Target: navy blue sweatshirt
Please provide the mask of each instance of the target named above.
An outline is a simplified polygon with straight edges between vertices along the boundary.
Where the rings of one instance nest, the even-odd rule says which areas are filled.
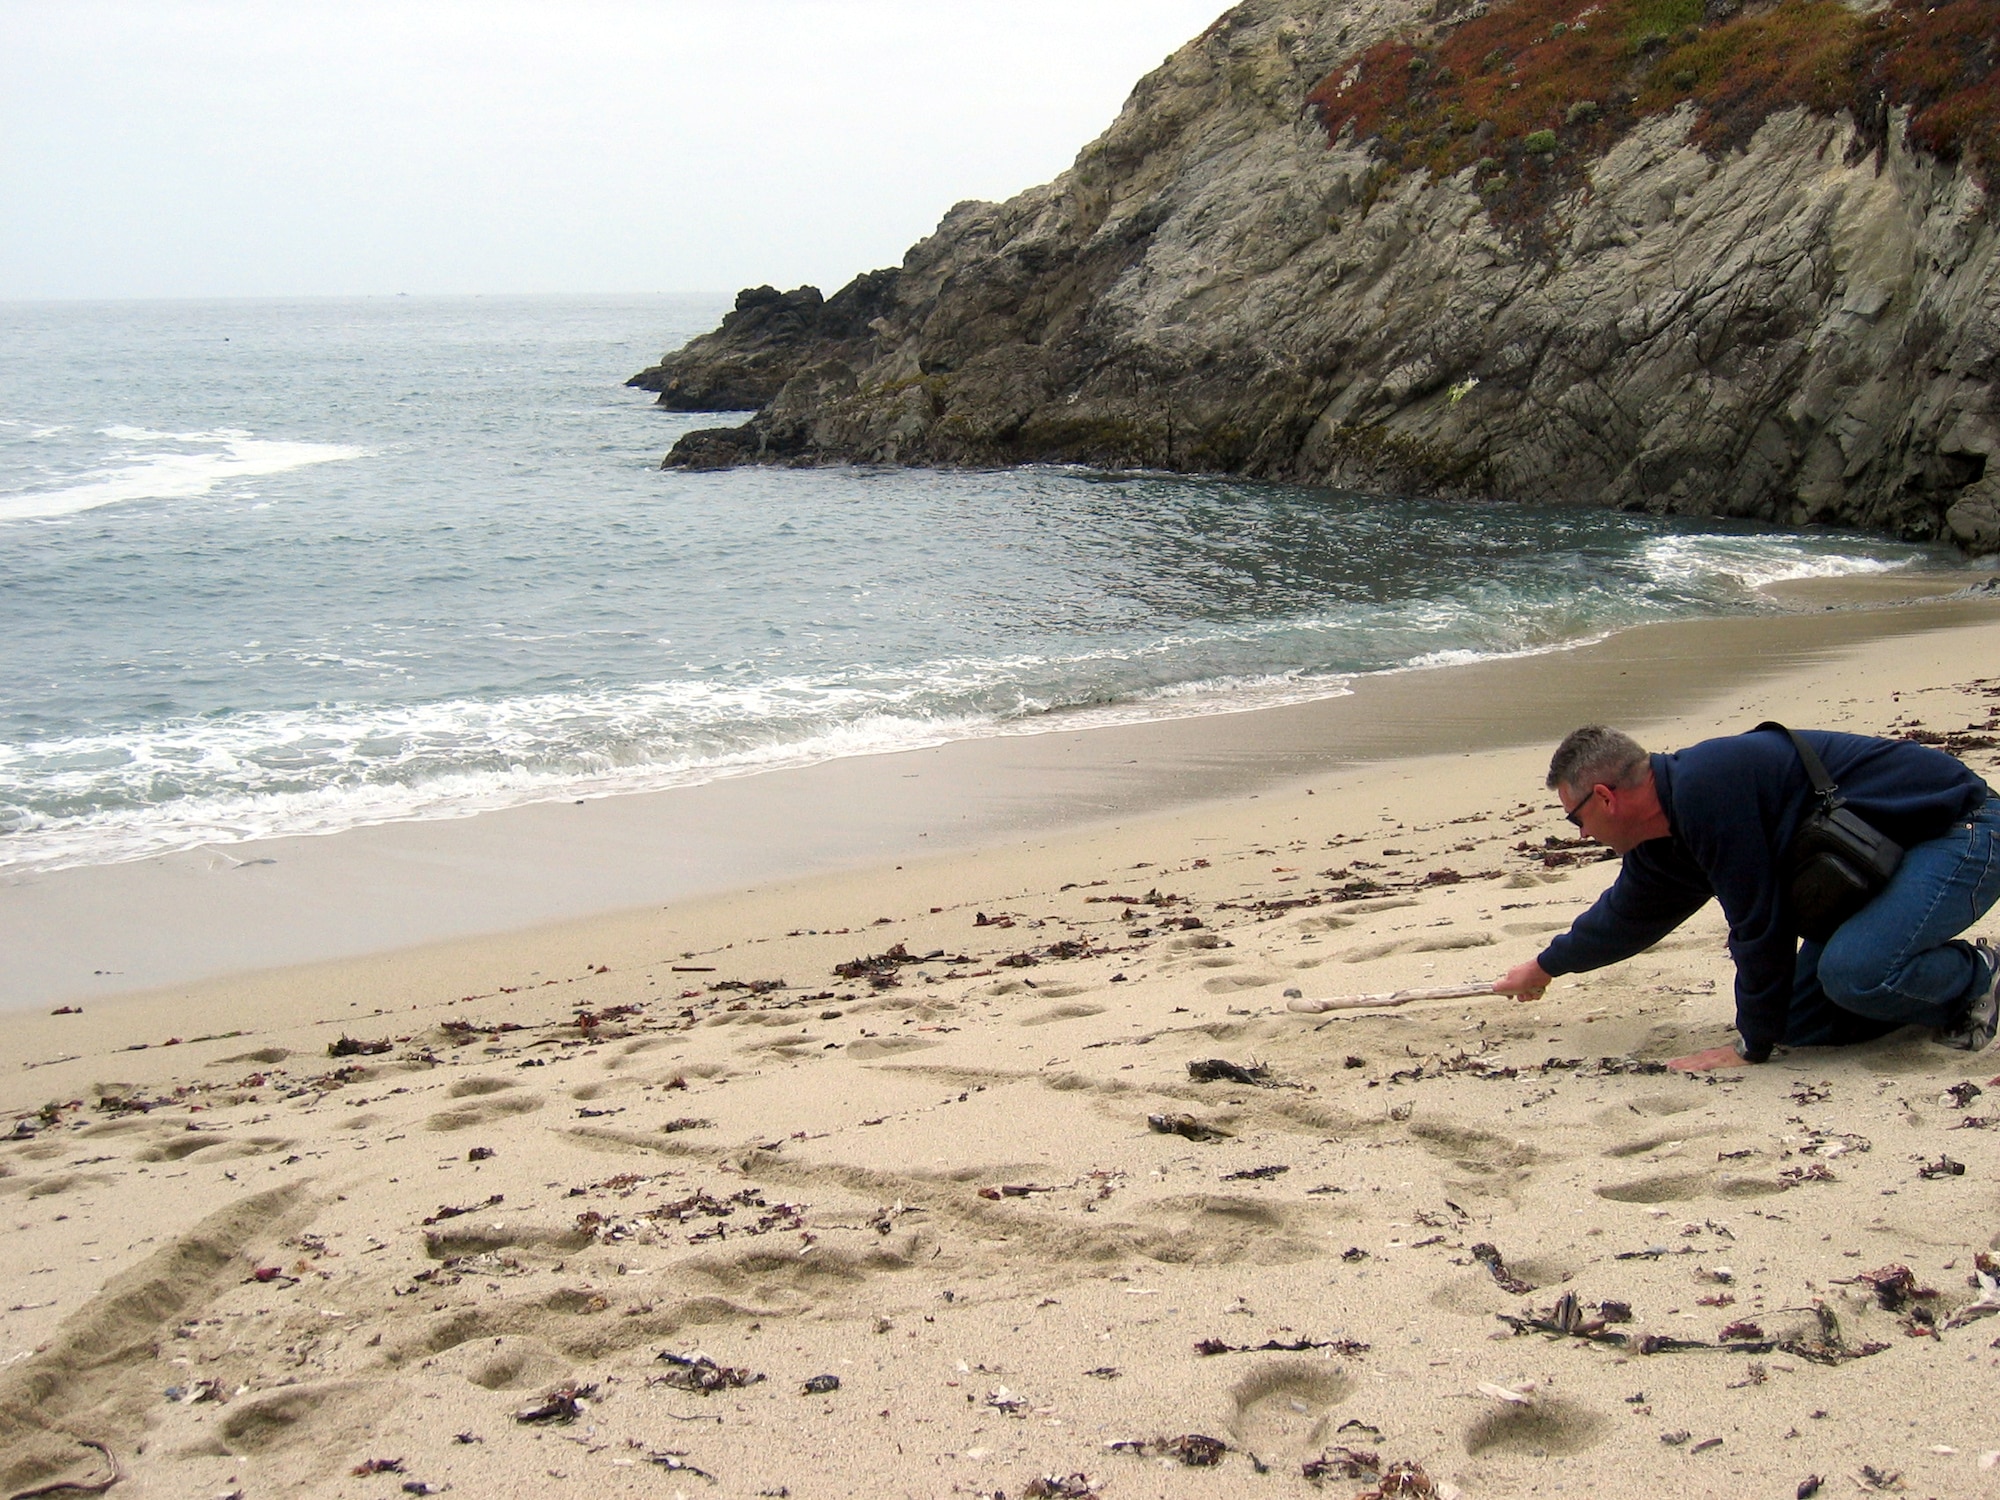
[[[1791,739],[1776,731],[1752,731],[1649,757],[1671,835],[1645,842],[1627,853],[1615,883],[1537,961],[1552,976],[1596,969],[1629,958],[1658,942],[1714,896],[1729,923],[1729,950],[1736,965],[1737,1026],[1745,1059],[1761,1063],[1784,1033],[1793,985],[1798,939],[1786,891],[1787,855],[1800,822],[1817,803]],[[1938,836],[1982,804],[1989,792],[1980,778],[1949,754],[1910,742],[1807,729],[1800,735],[1815,749],[1852,810],[1905,848]]]

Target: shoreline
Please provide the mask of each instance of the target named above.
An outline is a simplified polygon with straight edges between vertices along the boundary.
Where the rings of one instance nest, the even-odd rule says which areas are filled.
[[[651,791],[275,839],[0,879],[0,949],[20,956],[0,982],[0,1013],[47,1004],[78,1004],[289,968],[493,940],[820,874],[860,871],[1253,797],[1311,776],[1431,751],[1472,751],[1553,740],[1583,717],[1641,722],[1690,710],[1706,695],[1753,683],[1855,642],[1925,632],[2000,614],[2000,600],[1930,595],[1937,583],[1891,577],[1805,581],[1773,587],[1793,613],[1647,624],[1574,646],[1471,663],[1367,674],[1338,696],[1233,712],[971,739]]]

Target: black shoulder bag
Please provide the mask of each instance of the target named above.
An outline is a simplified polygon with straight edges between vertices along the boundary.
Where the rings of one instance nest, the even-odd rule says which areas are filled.
[[[1789,852],[1789,902],[1800,936],[1824,944],[1840,926],[1886,886],[1902,860],[1904,849],[1845,806],[1845,800],[1815,752],[1798,734],[1773,720],[1755,728],[1780,730],[1792,740],[1820,805],[1802,821]]]

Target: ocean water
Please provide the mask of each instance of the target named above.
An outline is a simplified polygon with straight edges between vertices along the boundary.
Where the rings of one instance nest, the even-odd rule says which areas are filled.
[[[656,467],[676,435],[719,418],[662,413],[622,379],[719,317],[722,298],[384,299],[0,305],[0,872],[111,862],[204,845],[678,784],[967,737],[1234,709],[1339,694],[1360,674],[1554,648],[1638,622],[1769,609],[1753,589],[1774,580],[1948,565],[1948,554],[1876,538],[1533,507],[1429,504],[1390,496],[1058,468],[962,473],[835,469],[684,475]]]

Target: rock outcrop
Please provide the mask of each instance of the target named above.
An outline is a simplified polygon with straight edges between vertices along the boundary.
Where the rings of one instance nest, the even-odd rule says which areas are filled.
[[[1544,130],[1446,176],[1397,164],[1408,153],[1342,127],[1324,103],[1369,47],[1407,35],[1434,40],[1489,13],[1481,0],[1453,17],[1447,0],[1248,0],[1140,83],[1113,126],[1058,179],[1001,204],[962,203],[894,269],[869,273],[823,303],[815,290],[745,292],[722,325],[635,379],[681,410],[759,409],[747,425],[691,433],[667,458],[669,466],[849,462],[959,466],[1062,462],[1230,474],[1442,497],[1502,499],[1861,526],[2000,549],[2000,385],[2000,242],[1976,155],[1953,161],[1912,141],[1909,112],[1775,107],[1728,145],[1703,140],[1696,99],[1604,123],[1595,104],[1559,115],[1596,144],[1559,162]],[[1530,215],[1502,212],[1494,192],[1511,174],[1545,189]]]

